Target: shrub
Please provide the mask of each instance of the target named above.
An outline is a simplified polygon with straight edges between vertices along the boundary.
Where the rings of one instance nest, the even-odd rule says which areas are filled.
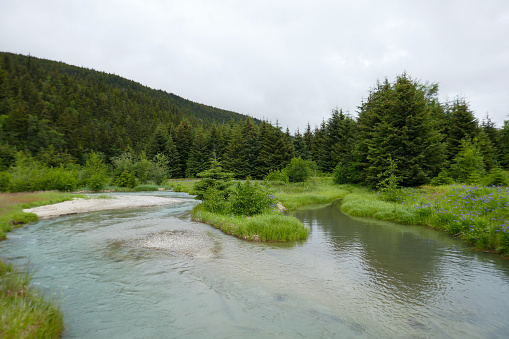
[[[333,178],[333,183],[336,184],[344,184],[348,183],[348,169],[342,163],[338,163],[334,169],[332,174]]]
[[[468,140],[462,140],[462,148],[454,158],[454,162],[451,167],[451,173],[454,179],[462,183],[473,184],[477,184],[484,175],[485,173],[485,166],[479,145],[476,141],[472,142]]]
[[[203,200],[205,197],[205,193],[211,189],[220,191],[224,191],[231,185],[231,181],[233,177],[233,173],[224,172],[222,168],[217,161],[214,159],[211,164],[211,168],[202,172],[198,173],[197,176],[202,178],[202,180],[196,182],[193,186],[192,192],[196,195],[196,199]]]
[[[297,182],[304,182],[312,175],[312,171],[307,161],[304,160],[300,157],[296,158],[293,158],[290,162],[285,168],[286,175],[288,176],[288,180],[292,183]]]
[[[265,178],[266,181],[275,182],[280,182],[285,183],[289,182],[289,179],[285,172],[284,172],[277,170],[270,170],[270,171]]]
[[[120,175],[115,179],[115,184],[121,187],[135,188],[133,187],[135,187],[137,183],[136,178],[133,172],[130,172],[126,169],[124,169]]]
[[[0,192],[7,192],[10,184],[11,176],[9,173],[5,172],[0,172]]]
[[[254,183],[248,178],[245,182],[238,182],[231,194],[228,200],[229,205],[229,209],[233,214],[250,216],[262,213],[262,212],[276,206],[276,203],[272,195],[265,191],[263,187],[258,184]]]
[[[488,176],[485,181],[485,185],[488,186],[509,186],[509,175],[502,169],[498,167],[493,167],[490,171]]]
[[[449,185],[454,184],[454,179],[450,177],[449,173],[448,171],[444,169],[439,173],[437,177],[433,178],[430,183],[430,184],[434,186]]]

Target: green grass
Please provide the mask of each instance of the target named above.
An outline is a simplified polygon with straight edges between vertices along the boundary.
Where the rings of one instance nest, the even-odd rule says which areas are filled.
[[[305,240],[309,236],[309,231],[297,218],[279,213],[274,211],[250,217],[213,213],[205,210],[201,204],[193,208],[192,213],[192,220],[209,224],[221,230],[226,234],[233,235],[241,239],[252,241],[279,242]]]
[[[0,193],[0,240],[6,239],[6,233],[13,229],[29,222],[37,221],[37,216],[32,213],[27,213],[23,212],[23,209],[35,207],[62,202],[67,200],[71,200],[75,197],[79,197],[79,195],[68,193],[53,191],[48,192],[13,193]]]
[[[137,185],[134,189],[134,191],[158,191],[158,187],[157,185],[149,184],[145,184],[141,185]]]
[[[200,179],[177,179],[175,180],[168,180],[163,186],[164,188],[168,190],[172,190],[176,192],[184,192],[192,194],[192,190],[195,182],[199,180]]]
[[[447,232],[452,235],[463,239],[478,249],[509,255],[509,187],[492,187],[457,185],[447,186],[400,189],[395,193],[397,197],[396,201],[384,201],[382,196],[378,193],[365,191],[348,195],[342,200],[341,209],[346,213],[353,216],[367,217],[407,224],[424,225]]]
[[[13,267],[0,261],[0,338],[60,338],[64,328],[63,321],[63,315],[56,304],[53,300],[45,301],[39,293],[28,286],[32,276],[28,273],[17,272]]]
[[[29,273],[17,272],[12,266],[0,261],[0,338],[59,338],[63,330],[63,315],[53,300],[45,301],[39,293],[28,286],[31,278]],[[34,213],[24,213],[23,209],[61,202],[80,196],[74,194],[58,192],[37,192],[35,193],[0,193],[0,238],[5,240],[7,232],[26,223],[38,220]]]
[[[295,183],[291,184],[287,183],[272,184],[271,187],[274,192],[275,199],[282,203],[288,210],[294,210],[303,206],[317,204],[326,204],[345,197],[349,194],[358,190],[357,187],[350,185],[332,185],[332,178],[316,178],[307,182],[299,183]]]

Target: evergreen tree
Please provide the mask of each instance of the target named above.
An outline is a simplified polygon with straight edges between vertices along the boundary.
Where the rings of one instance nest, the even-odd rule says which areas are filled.
[[[201,172],[196,175],[203,179],[196,182],[193,187],[193,191],[196,195],[196,199],[203,200],[208,190],[212,190],[222,192],[226,190],[230,185],[233,178],[233,173],[226,172],[224,171],[215,157],[213,157],[210,168],[208,170]]]
[[[313,161],[315,161],[318,167],[318,169],[324,172],[331,172],[332,161],[331,144],[328,131],[327,124],[323,119],[319,129],[315,129],[313,149]]]
[[[264,120],[260,125],[259,130],[259,143],[260,147],[257,161],[258,167],[257,178],[263,178],[272,169],[271,156],[275,141],[273,137],[273,131],[272,127],[269,123]]]
[[[258,161],[257,163],[260,147],[258,136],[258,131],[252,119],[248,117],[245,122],[243,127],[244,145],[244,151],[241,155],[244,159],[246,166],[246,171],[245,175],[253,178],[257,177],[258,171]]]
[[[224,158],[224,166],[226,170],[234,174],[235,178],[239,179],[243,179],[247,176],[248,170],[248,165],[245,155],[244,157],[245,148],[245,139],[243,133],[243,125],[237,124],[234,128],[231,135],[226,151]]]
[[[461,183],[472,184],[478,184],[486,173],[485,170],[484,162],[479,144],[474,139],[473,143],[469,140],[463,140],[461,144],[461,148],[460,150],[454,159],[451,168],[451,173],[454,179]]]
[[[438,173],[437,171],[443,163],[443,152],[442,135],[435,129],[436,125],[431,116],[430,101],[422,85],[415,81],[405,74],[397,77],[396,82],[391,85],[386,81],[383,85],[379,84],[377,89],[363,105],[359,117],[359,127],[363,134],[360,142],[362,146],[363,168],[367,173],[363,181],[374,186],[388,178],[379,175],[387,172],[390,166],[395,167],[395,174],[403,186],[416,186],[427,182]]]
[[[313,145],[313,138],[314,138],[309,121],[306,128],[306,130],[303,135],[303,138],[306,144],[307,148],[311,155],[311,157],[313,157],[312,153]]]
[[[201,172],[205,170],[209,167],[209,145],[206,137],[203,128],[199,127],[195,135],[192,146],[190,150],[188,159],[187,164],[186,177],[195,177],[197,173]]]
[[[168,161],[168,168],[167,170],[169,178],[177,178],[180,172],[180,158],[178,153],[177,148],[171,136],[169,136],[168,139],[167,150],[165,154],[166,154]]]
[[[448,114],[449,116],[449,125],[447,129],[448,131],[446,142],[447,142],[447,155],[449,160],[453,159],[461,149],[462,140],[471,139],[478,137],[478,123],[473,113],[469,108],[468,103],[463,99],[457,98],[453,103]]]
[[[162,125],[158,125],[151,138],[147,148],[147,154],[149,157],[153,157],[159,153],[166,154],[168,145],[169,137],[167,130]]]
[[[187,162],[191,148],[193,140],[193,132],[190,125],[186,120],[182,120],[175,131],[175,135],[174,140],[177,150],[179,157],[179,170],[176,176],[181,178],[185,176],[187,168]]]
[[[299,130],[296,131],[293,141],[293,145],[295,152],[295,157],[299,157],[303,159],[304,160],[311,160],[311,154],[304,139]]]
[[[481,123],[480,134],[479,138],[482,144],[483,135],[488,139],[491,147],[491,150],[482,146],[481,147],[484,159],[488,170],[489,170],[498,164],[502,163],[501,154],[502,154],[501,137],[502,134],[500,130],[496,128],[496,123],[492,122],[488,113]],[[492,159],[491,164],[487,163],[490,162],[488,158],[491,154]]]

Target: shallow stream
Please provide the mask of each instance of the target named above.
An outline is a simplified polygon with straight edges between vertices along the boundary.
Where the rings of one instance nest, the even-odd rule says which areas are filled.
[[[306,242],[287,244],[267,244],[246,242],[225,234],[207,225],[190,221],[189,211],[196,202],[189,200],[183,204],[161,207],[96,212],[41,221],[9,233],[9,240],[0,242],[0,257],[19,266],[29,265],[34,273],[32,283],[44,292],[60,300],[66,327],[64,338],[294,338],[298,337],[401,338],[505,338],[509,336],[509,261],[493,254],[476,252],[462,242],[438,231],[416,226],[407,226],[348,217],[333,205],[300,210],[293,214],[312,230]],[[186,198],[185,194],[159,192],[154,195]]]

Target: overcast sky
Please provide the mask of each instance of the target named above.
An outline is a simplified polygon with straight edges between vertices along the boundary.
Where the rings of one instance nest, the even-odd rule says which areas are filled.
[[[357,107],[379,80],[387,77],[391,82],[404,71],[422,82],[439,82],[441,100],[464,96],[480,121],[488,114],[500,127],[509,113],[509,0],[449,0],[415,1],[343,0],[283,1],[277,0],[233,1],[94,0],[1,0],[0,5],[0,50],[54,60],[116,74],[154,88],[173,93],[193,101],[280,123],[283,128],[289,127],[292,134],[298,127],[303,132],[308,122],[314,127],[330,117],[331,110],[337,107],[356,115]]]

